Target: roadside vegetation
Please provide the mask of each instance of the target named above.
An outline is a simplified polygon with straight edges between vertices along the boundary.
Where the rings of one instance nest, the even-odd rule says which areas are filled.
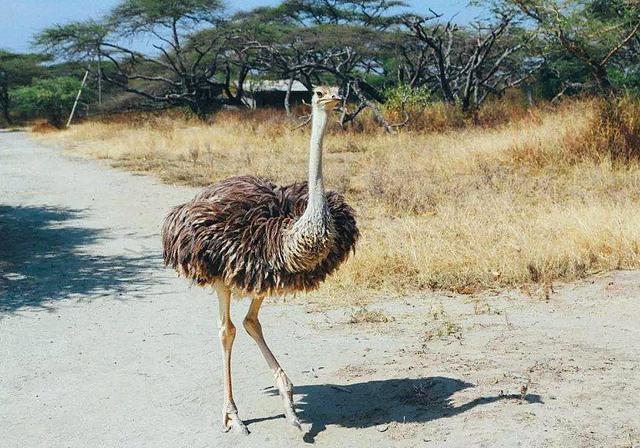
[[[489,288],[516,287],[531,283],[540,284],[578,279],[602,270],[640,268],[640,122],[640,102],[629,96],[616,99],[588,98],[569,100],[558,106],[545,105],[525,109],[516,99],[489,104],[467,123],[436,118],[446,115],[442,103],[423,110],[413,123],[424,123],[421,129],[407,129],[391,135],[374,126],[367,132],[367,116],[362,117],[364,132],[342,131],[337,124],[326,142],[325,176],[329,187],[345,194],[358,212],[363,236],[355,257],[342,267],[326,289],[334,294],[354,293],[362,297],[377,291],[401,293],[432,289],[446,289],[466,294]],[[64,132],[45,134],[44,138],[84,155],[109,160],[113,165],[137,172],[148,172],[169,183],[202,186],[231,175],[258,174],[282,183],[305,179],[309,130],[295,130],[285,114],[274,111],[221,112],[209,124],[180,113],[120,115],[104,121],[87,121]],[[494,117],[514,117],[506,121]]]
[[[119,168],[155,175],[167,183],[200,186],[237,174],[257,174],[285,183],[306,179],[308,127],[301,126],[309,112],[304,103],[315,84],[337,85],[344,99],[326,144],[326,175],[329,187],[344,193],[358,211],[363,237],[356,256],[333,277],[326,291],[342,296],[444,289],[463,293],[520,286],[548,299],[554,281],[574,280],[602,270],[640,268],[640,161],[640,2],[628,0],[500,0],[470,3],[479,8],[478,20],[462,23],[431,9],[399,0],[288,0],[247,11],[231,10],[218,0],[119,0],[110,10],[88,20],[51,25],[34,35],[32,55],[0,51],[0,120],[13,125],[41,119],[35,129],[46,139],[85,156],[105,159]],[[79,80],[86,80],[71,128],[61,131],[78,93]],[[139,42],[147,42],[149,51],[139,51]]]

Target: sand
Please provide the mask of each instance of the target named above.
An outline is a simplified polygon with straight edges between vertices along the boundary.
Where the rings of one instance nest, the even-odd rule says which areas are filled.
[[[556,285],[548,299],[536,291],[487,293],[473,297],[433,293],[383,300],[368,307],[387,316],[389,323],[350,323],[354,308],[308,306],[299,298],[293,302],[275,298],[264,307],[262,320],[266,338],[295,385],[295,398],[304,429],[301,433],[286,423],[272,377],[256,346],[240,327],[233,354],[234,391],[239,411],[252,434],[245,436],[220,431],[222,399],[221,356],[216,327],[216,304],[213,292],[192,287],[161,265],[159,227],[168,208],[192,196],[195,190],[164,185],[152,179],[115,170],[102,163],[65,156],[60,150],[37,144],[24,133],[0,133],[0,447],[288,447],[314,444],[319,447],[640,447],[640,411],[637,400],[640,383],[640,272],[612,272],[576,284]],[[238,324],[249,303],[235,301],[233,313]]]

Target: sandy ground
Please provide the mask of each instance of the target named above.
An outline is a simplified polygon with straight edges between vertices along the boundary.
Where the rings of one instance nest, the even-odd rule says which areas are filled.
[[[250,338],[239,330],[234,352],[235,401],[252,434],[246,437],[219,432],[222,401],[221,357],[215,324],[216,304],[211,292],[191,287],[160,265],[159,223],[170,206],[192,196],[193,190],[162,185],[155,180],[110,169],[101,163],[64,157],[59,150],[37,145],[23,133],[0,133],[0,447],[292,447],[313,443],[320,447],[640,447],[640,272],[615,272],[579,284],[559,286],[548,300],[516,292],[474,297],[431,294],[384,301],[369,307],[391,321],[384,323],[349,323],[354,310],[345,308],[315,313],[302,302],[273,301],[262,311],[266,338],[293,380],[303,433],[287,425],[267,367]],[[238,323],[248,303],[235,301],[234,314]]]

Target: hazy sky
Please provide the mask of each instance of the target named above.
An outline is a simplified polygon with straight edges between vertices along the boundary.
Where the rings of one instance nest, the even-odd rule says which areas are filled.
[[[2,0],[0,11],[0,48],[15,51],[28,51],[30,47],[30,41],[33,34],[52,24],[97,17],[119,2],[118,0]],[[416,12],[426,12],[428,7],[443,13],[448,17],[457,14],[456,21],[464,23],[470,21],[478,14],[478,10],[467,6],[468,0],[407,0]],[[231,10],[250,9],[257,6],[278,4],[279,0],[256,0],[230,1],[225,1]]]

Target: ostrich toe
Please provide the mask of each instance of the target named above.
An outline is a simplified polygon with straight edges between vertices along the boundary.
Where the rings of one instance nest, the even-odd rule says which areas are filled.
[[[232,429],[237,433],[245,435],[248,435],[249,433],[248,429],[242,420],[238,417],[237,413],[226,413],[223,418],[222,432],[228,432]]]
[[[301,424],[296,414],[294,413],[290,415],[287,415],[287,419],[290,424],[298,429],[298,430],[302,430]]]

